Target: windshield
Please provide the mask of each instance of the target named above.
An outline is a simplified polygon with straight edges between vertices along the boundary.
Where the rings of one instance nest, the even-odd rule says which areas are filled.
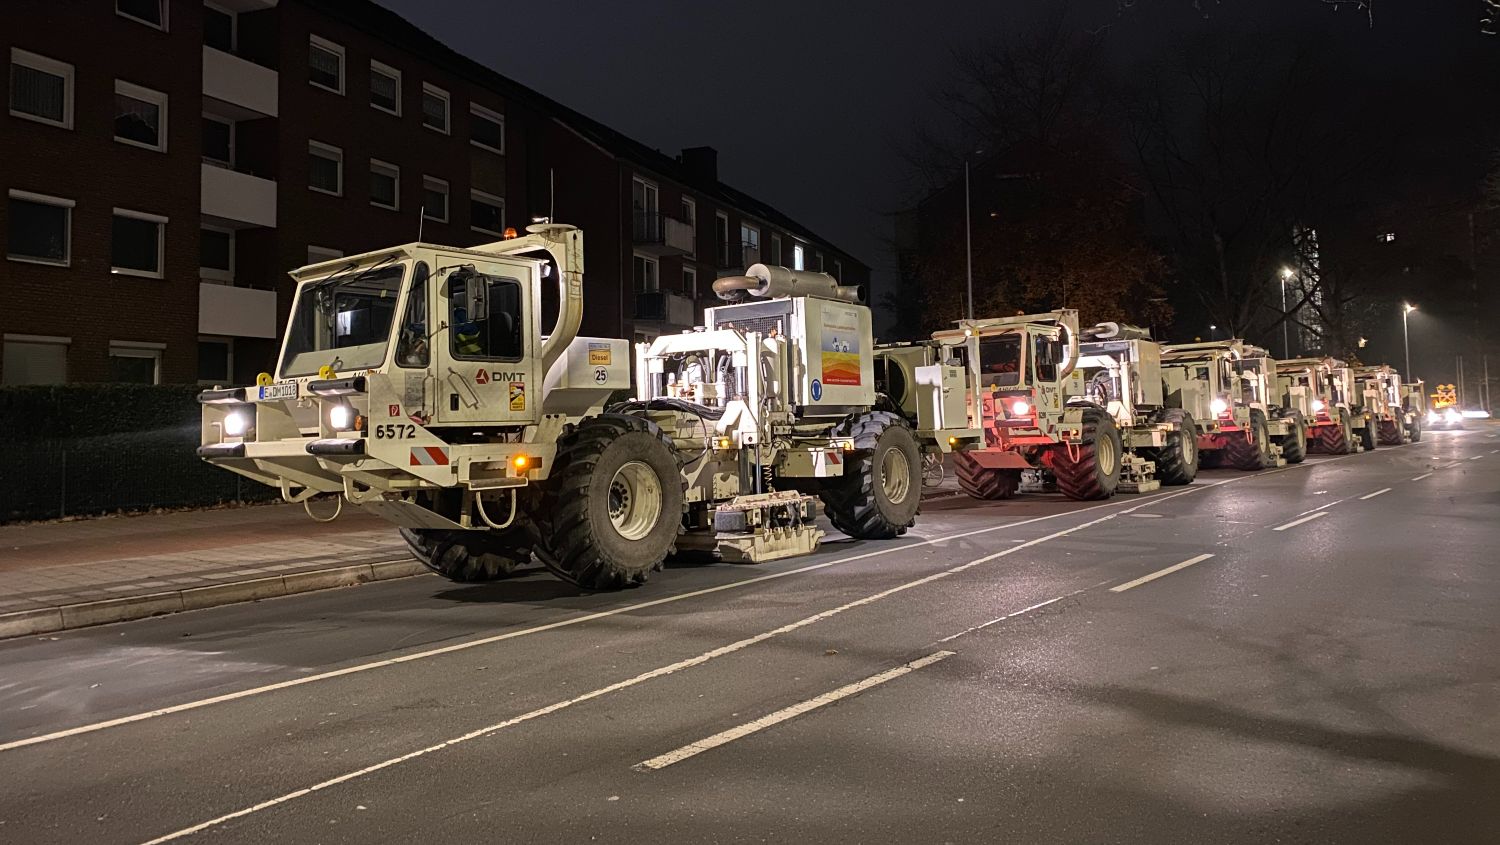
[[[1018,334],[1008,334],[1000,336],[981,338],[979,342],[979,354],[980,370],[984,383],[996,386],[1014,386],[1020,383],[1022,336]]]
[[[375,368],[384,363],[400,289],[407,267],[403,264],[376,267],[346,276],[336,274],[325,279],[304,284],[288,324],[288,333],[281,365],[281,378],[316,374],[323,365],[331,365],[335,371]]]

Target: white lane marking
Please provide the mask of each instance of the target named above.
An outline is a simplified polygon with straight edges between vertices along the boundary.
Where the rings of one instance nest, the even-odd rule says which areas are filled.
[[[1491,451],[1491,455],[1492,454],[1500,453],[1500,449],[1496,449]]]
[[[938,640],[939,644],[949,642],[1007,620],[1020,616],[1098,587],[1107,582],[1100,583],[1040,602],[1019,610],[971,627]]]
[[[1387,487],[1359,497],[1362,500],[1367,500],[1372,499],[1385,493],[1390,492],[1392,488]]]
[[[1125,583],[1111,588],[1111,592],[1120,593],[1170,574],[1214,557],[1216,555],[1209,553],[1205,553]]]
[[[0,744],[1,752],[84,734],[348,675],[455,652],[669,603],[809,572],[873,557],[957,540],[1118,505],[1117,500],[1073,510],[876,550],[781,572],[639,603],[406,655],[366,663],[179,704]],[[1119,512],[1124,515],[1181,496],[1213,489],[1219,486],[1302,468],[1319,466],[1355,456],[1346,455],[1253,473],[1188,488],[1172,494],[1148,494],[1145,500]]]
[[[939,651],[921,658],[771,713],[752,721],[705,738],[637,764],[634,768],[641,771],[658,770],[763,730],[801,715],[895,679],[955,655],[950,651]]]
[[[1328,515],[1327,511],[1319,511],[1305,517],[1298,519],[1275,528],[1273,530],[1278,532],[1286,530]]]
[[[1482,459],[1486,455],[1476,455],[1468,459],[1471,461]]]
[[[1433,472],[1430,472],[1417,476],[1411,479],[1411,481],[1417,481],[1422,480],[1434,474]]]

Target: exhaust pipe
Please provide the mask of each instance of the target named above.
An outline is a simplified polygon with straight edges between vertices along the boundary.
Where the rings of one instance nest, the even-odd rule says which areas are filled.
[[[828,273],[792,270],[784,267],[756,264],[747,269],[746,275],[726,277],[716,280],[713,285],[714,292],[722,299],[733,302],[746,301],[750,296],[766,298],[803,296],[861,304],[865,302],[865,288],[859,285],[842,285]]]

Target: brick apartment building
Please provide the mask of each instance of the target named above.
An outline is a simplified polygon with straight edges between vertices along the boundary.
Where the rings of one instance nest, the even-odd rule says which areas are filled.
[[[310,262],[419,239],[462,246],[488,242],[540,215],[581,226],[586,231],[585,333],[642,339],[692,326],[711,297],[711,280],[757,262],[826,270],[848,283],[867,283],[868,268],[767,205],[718,181],[715,150],[699,146],[668,157],[457,54],[398,16],[365,0],[9,0],[0,10],[0,51],[9,61],[8,109],[0,117],[0,230],[5,237],[0,265],[0,381],[6,384],[115,381],[175,383],[246,381],[272,366],[293,290],[285,271]]]

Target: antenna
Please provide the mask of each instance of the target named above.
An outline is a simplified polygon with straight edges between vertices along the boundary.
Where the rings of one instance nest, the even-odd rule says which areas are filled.
[[[418,243],[422,242],[423,233],[423,229],[425,221],[425,207],[420,205],[419,204],[418,211],[419,221],[417,239]]]
[[[548,218],[549,222],[556,220],[555,211],[555,170],[549,167],[549,209]]]

